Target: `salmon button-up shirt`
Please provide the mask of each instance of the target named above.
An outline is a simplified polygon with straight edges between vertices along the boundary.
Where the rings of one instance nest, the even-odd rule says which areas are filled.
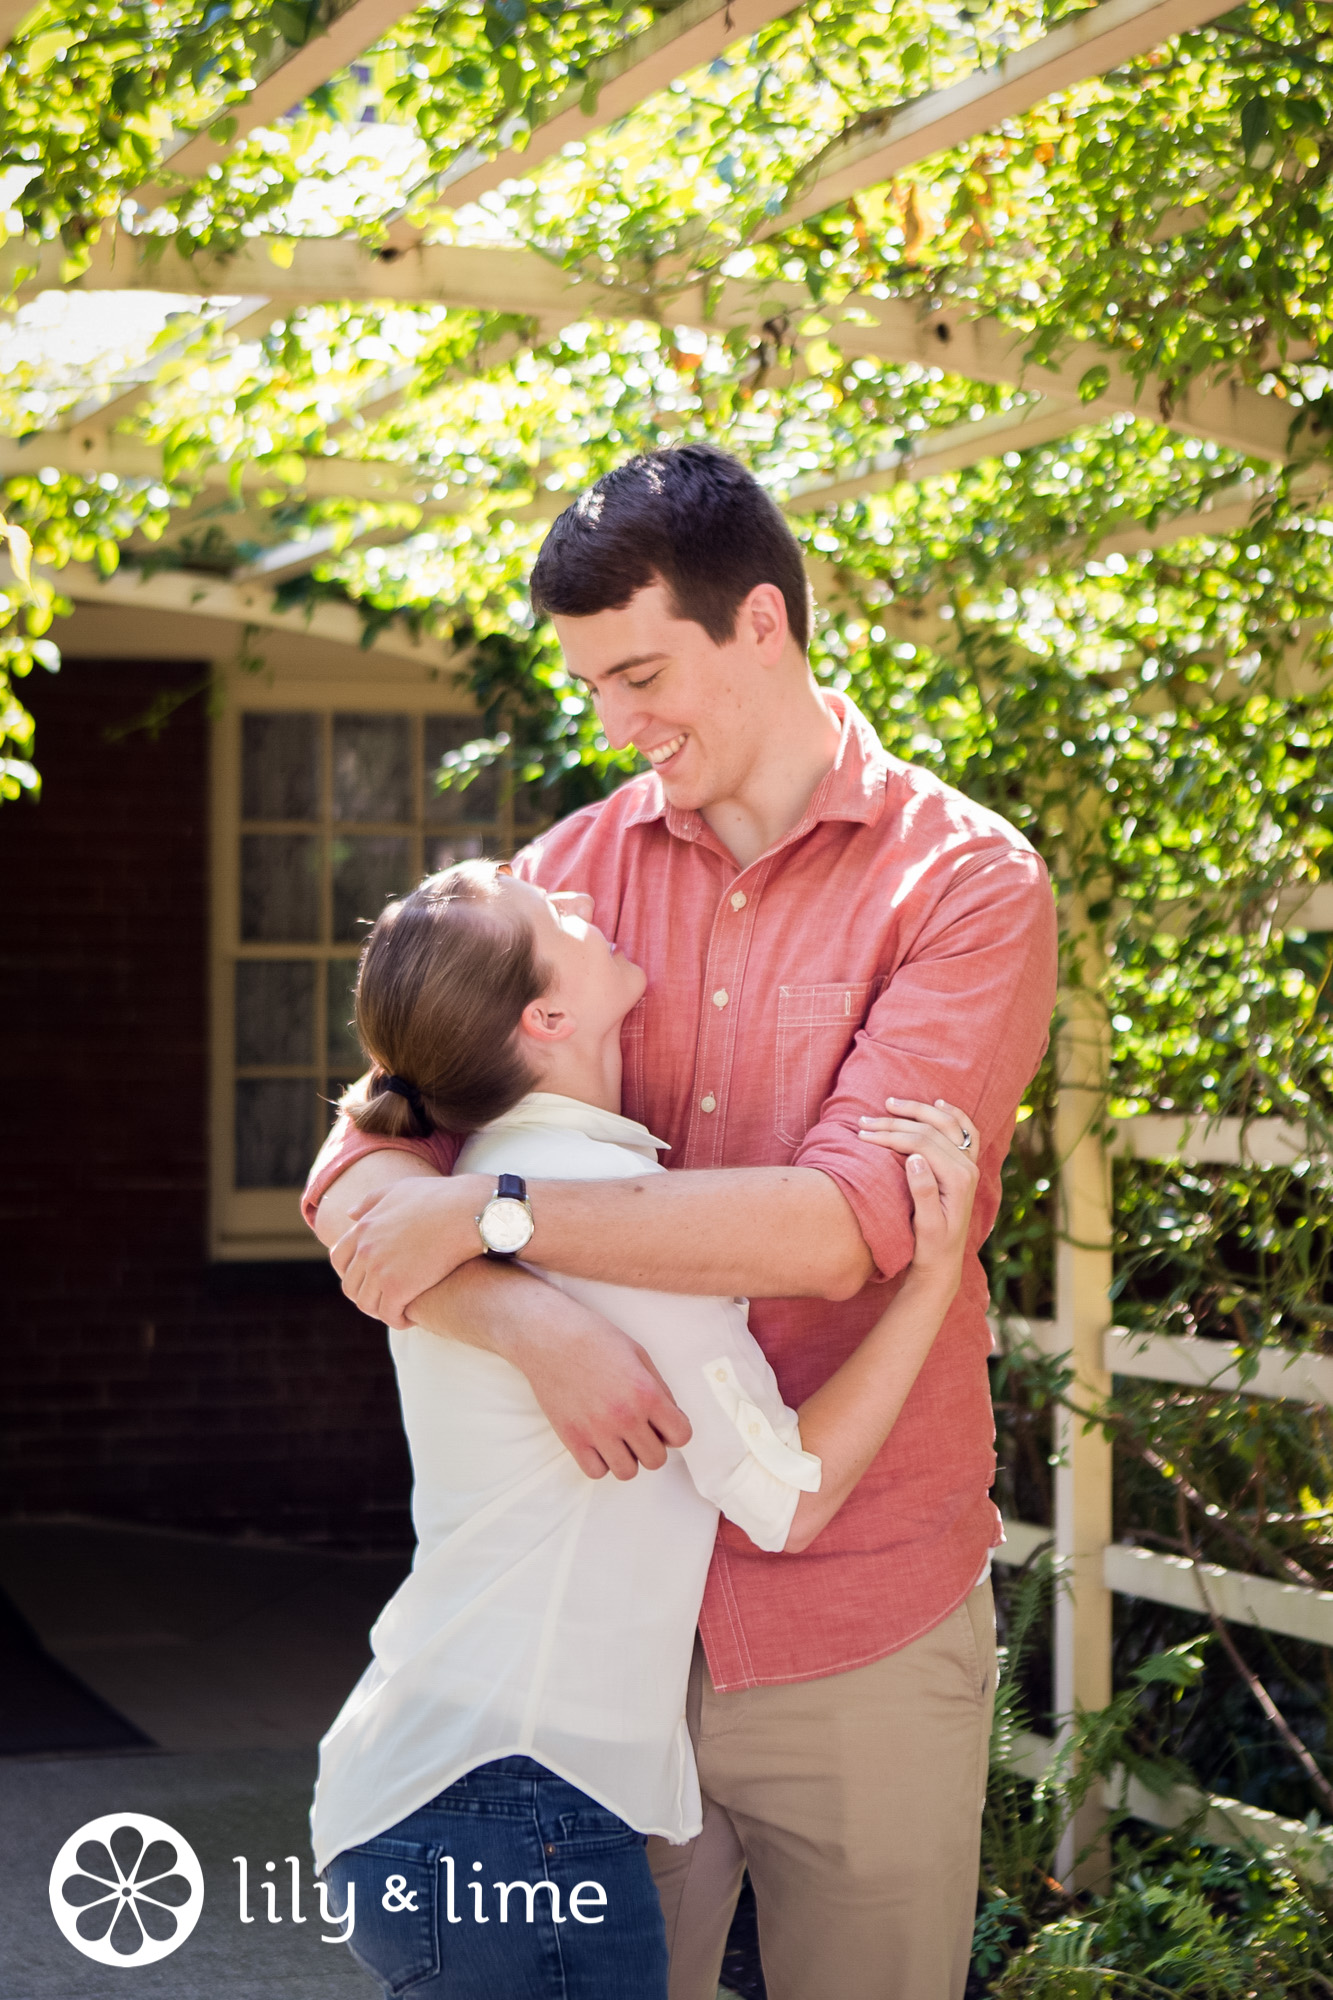
[[[887,754],[847,696],[825,696],[842,724],[838,755],[797,826],[759,859],[742,869],[698,814],[671,808],[652,772],[563,821],[521,853],[515,871],[548,891],[590,892],[600,928],[647,971],[647,993],[624,1025],[624,1112],[667,1140],[671,1169],[799,1165],[828,1174],[850,1204],[877,1270],[853,1300],[753,1298],[749,1322],[793,1408],[840,1367],[882,1312],[912,1254],[911,1204],[900,1159],[857,1138],[859,1116],[882,1114],[886,1096],[958,1103],[978,1124],[980,1180],[962,1286],[888,1441],[842,1509],[804,1554],[765,1554],[723,1521],[699,1623],[717,1690],[826,1677],[884,1657],[940,1623],[970,1591],[1001,1531],[989,1491],[995,1467],[988,1375],[987,1287],[976,1252],[992,1225],[1017,1108],[1045,1048],[1055,989],[1055,913],[1043,863],[1013,827],[931,776]],[[332,1178],[379,1141],[338,1126],[317,1161],[305,1198],[309,1217]],[[398,1143],[449,1172],[458,1144],[442,1136]]]

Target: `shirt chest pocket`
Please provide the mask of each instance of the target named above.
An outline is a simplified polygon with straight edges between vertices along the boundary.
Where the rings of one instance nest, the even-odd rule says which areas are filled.
[[[778,1020],[776,1046],[776,1135],[786,1144],[796,1148],[818,1119],[820,1108],[832,1089],[836,1076],[885,981],[881,980],[780,986],[778,993]]]

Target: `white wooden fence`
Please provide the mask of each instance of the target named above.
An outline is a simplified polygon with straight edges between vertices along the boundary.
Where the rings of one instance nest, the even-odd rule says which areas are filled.
[[[1240,1351],[1224,1343],[1128,1330],[1111,1325],[1111,1158],[1116,1152],[1144,1160],[1259,1166],[1289,1165],[1310,1155],[1305,1127],[1274,1119],[1145,1116],[1116,1122],[1110,1145],[1100,1136],[1100,1113],[1105,1101],[1108,1037],[1097,994],[1100,981],[1085,942],[1082,949],[1082,982],[1065,994],[1055,1141],[1061,1165],[1055,1320],[1016,1324],[1044,1352],[1067,1355],[1073,1370],[1072,1401],[1084,1409],[1104,1399],[1116,1374],[1333,1408],[1333,1358],[1265,1346],[1253,1372],[1242,1373]],[[1055,1428],[1054,1527],[1009,1520],[997,1561],[1022,1565],[1041,1545],[1052,1545],[1061,1582],[1054,1615],[1054,1707],[1059,1717],[1105,1705],[1111,1698],[1111,1603],[1115,1591],[1226,1620],[1333,1647],[1333,1593],[1112,1541],[1112,1459],[1106,1436],[1061,1411]],[[1265,1846],[1302,1854],[1333,1879],[1333,1829],[1316,1831],[1238,1803],[1181,1788],[1164,1801],[1128,1779],[1119,1793],[1092,1804],[1068,1835],[1056,1871],[1067,1877],[1104,1804],[1124,1805],[1148,1822],[1172,1827],[1206,1804],[1205,1830],[1221,1843],[1257,1840]],[[1285,919],[1287,928],[1333,931],[1333,884],[1325,884]],[[1048,1738],[1022,1737],[1015,1762],[1033,1776],[1043,1768],[1055,1748]]]

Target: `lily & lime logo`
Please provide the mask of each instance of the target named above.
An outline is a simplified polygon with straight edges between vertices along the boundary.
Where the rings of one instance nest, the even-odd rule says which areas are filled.
[[[53,1915],[62,1934],[83,1956],[105,1965],[142,1967],[167,1957],[184,1943],[196,1926],[205,1898],[201,1866],[190,1844],[173,1827],[149,1815],[123,1811],[96,1818],[74,1832],[59,1851],[51,1872],[49,1890]]]

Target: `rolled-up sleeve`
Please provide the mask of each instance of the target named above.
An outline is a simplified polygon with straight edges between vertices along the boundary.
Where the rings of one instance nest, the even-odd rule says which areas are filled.
[[[820,1459],[802,1449],[797,1413],[785,1403],[773,1369],[748,1328],[744,1301],[656,1293],[543,1271],[548,1282],[602,1314],[646,1350],[693,1429],[681,1455],[697,1490],[762,1549],[775,1553],[785,1546],[801,1491],[817,1491],[823,1474]]]
[[[1057,952],[1055,908],[1044,864],[1027,846],[1007,846],[997,853],[965,859],[953,884],[933,901],[901,962],[892,971],[813,1125],[795,1154],[793,1164],[820,1170],[836,1182],[854,1213],[881,1280],[903,1269],[913,1256],[912,1209],[903,1162],[897,1155],[857,1137],[860,1116],[882,1116],[888,1095],[932,1103],[941,1097],[971,1115],[979,1130],[983,1187],[997,1188],[999,1167],[1009,1146],[1018,1105],[1045,1051],[1055,997]],[[974,1245],[982,1241],[993,1223],[997,1196],[979,1196],[970,1234]]]
[[[707,1429],[683,1452],[698,1490],[765,1552],[784,1549],[801,1492],[817,1492],[822,1482],[822,1460],[802,1448],[798,1415],[783,1403],[775,1381],[759,1383],[742,1379],[746,1355],[740,1355],[740,1370],[731,1355],[719,1355],[704,1366],[703,1375],[727,1426],[716,1439]]]
[[[331,1184],[357,1160],[377,1151],[386,1150],[406,1152],[420,1158],[444,1176],[450,1174],[463,1141],[452,1135],[438,1132],[425,1139],[412,1138],[396,1139],[363,1133],[344,1115],[334,1124],[312,1167],[302,1195],[301,1207],[303,1219],[313,1230],[319,1205]]]

